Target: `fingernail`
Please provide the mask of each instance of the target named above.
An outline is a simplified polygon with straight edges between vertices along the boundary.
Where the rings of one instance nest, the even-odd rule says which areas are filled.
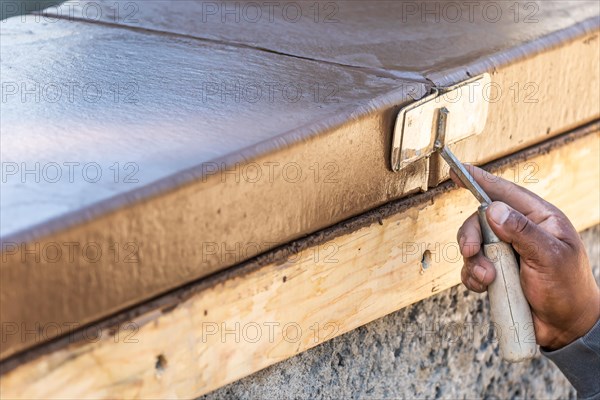
[[[477,266],[474,267],[473,272],[474,276],[476,277],[479,282],[483,283],[485,277],[487,272],[482,266],[477,265]]]
[[[497,225],[501,225],[508,219],[510,212],[508,206],[503,203],[492,203],[489,208],[489,216]]]

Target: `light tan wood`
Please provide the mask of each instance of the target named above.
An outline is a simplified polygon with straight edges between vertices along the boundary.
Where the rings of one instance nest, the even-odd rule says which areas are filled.
[[[497,277],[488,288],[488,294],[490,303],[491,319],[494,323],[494,328],[498,338],[501,355],[508,362],[519,362],[533,357],[537,349],[531,311],[522,289],[520,281],[519,268],[512,247],[506,242],[484,244],[484,253],[493,263],[496,269]]]
[[[455,285],[459,283],[462,263],[455,240],[456,231],[466,217],[476,210],[477,203],[469,192],[457,189],[440,193],[430,201],[413,203],[383,220],[339,236],[325,243],[310,247],[285,262],[273,263],[246,272],[243,268],[205,286],[170,310],[150,309],[116,329],[105,329],[96,341],[93,329],[87,341],[66,344],[45,355],[41,355],[5,373],[0,379],[0,390],[4,398],[189,398],[208,392],[308,349],[318,344]],[[590,184],[600,180],[599,132],[597,131],[524,161],[502,167],[501,175],[531,189],[563,210],[580,231],[600,222],[600,192]],[[430,254],[422,263],[426,249]]]

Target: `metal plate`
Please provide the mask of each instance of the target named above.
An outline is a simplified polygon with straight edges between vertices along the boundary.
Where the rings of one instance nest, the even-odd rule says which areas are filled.
[[[393,148],[391,154],[391,164],[394,171],[398,171],[432,153],[435,136],[435,116],[438,110],[445,106],[449,111],[446,130],[446,144],[454,143],[471,136],[481,133],[484,129],[487,118],[489,101],[494,98],[493,91],[495,90],[490,77],[487,73],[448,88],[434,88],[432,94],[404,108],[400,111],[396,120],[393,137]]]

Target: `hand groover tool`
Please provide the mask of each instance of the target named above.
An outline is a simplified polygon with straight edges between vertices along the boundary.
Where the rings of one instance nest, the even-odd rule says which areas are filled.
[[[536,352],[536,345],[531,311],[520,284],[519,267],[512,247],[498,238],[490,227],[486,217],[486,209],[492,201],[467,170],[449,149],[447,145],[480,133],[487,118],[487,103],[485,96],[486,85],[490,83],[490,76],[486,74],[444,90],[435,89],[433,94],[408,106],[400,111],[395,128],[391,161],[393,170],[399,171],[411,163],[426,157],[432,157],[436,152],[445,160],[461,181],[481,203],[478,212],[482,235],[484,253],[492,262],[496,270],[496,278],[488,288],[488,293],[494,330],[503,359],[512,362],[519,362],[533,357]],[[423,135],[417,138],[411,135]]]

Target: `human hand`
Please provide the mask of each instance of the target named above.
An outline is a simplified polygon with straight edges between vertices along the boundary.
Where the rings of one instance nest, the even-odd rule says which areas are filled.
[[[579,235],[569,220],[559,209],[528,190],[473,166],[466,166],[475,179],[494,201],[488,208],[486,216],[491,228],[501,240],[511,244],[520,257],[520,278],[523,291],[531,307],[537,344],[550,350],[558,349],[585,335],[600,318],[600,290],[595,282],[584,246]],[[478,292],[484,292],[497,275],[492,262],[483,255],[481,232],[477,212],[469,217],[458,231],[457,238],[464,263],[461,273],[462,282],[469,289]],[[451,177],[459,186],[464,187],[452,172]]]

